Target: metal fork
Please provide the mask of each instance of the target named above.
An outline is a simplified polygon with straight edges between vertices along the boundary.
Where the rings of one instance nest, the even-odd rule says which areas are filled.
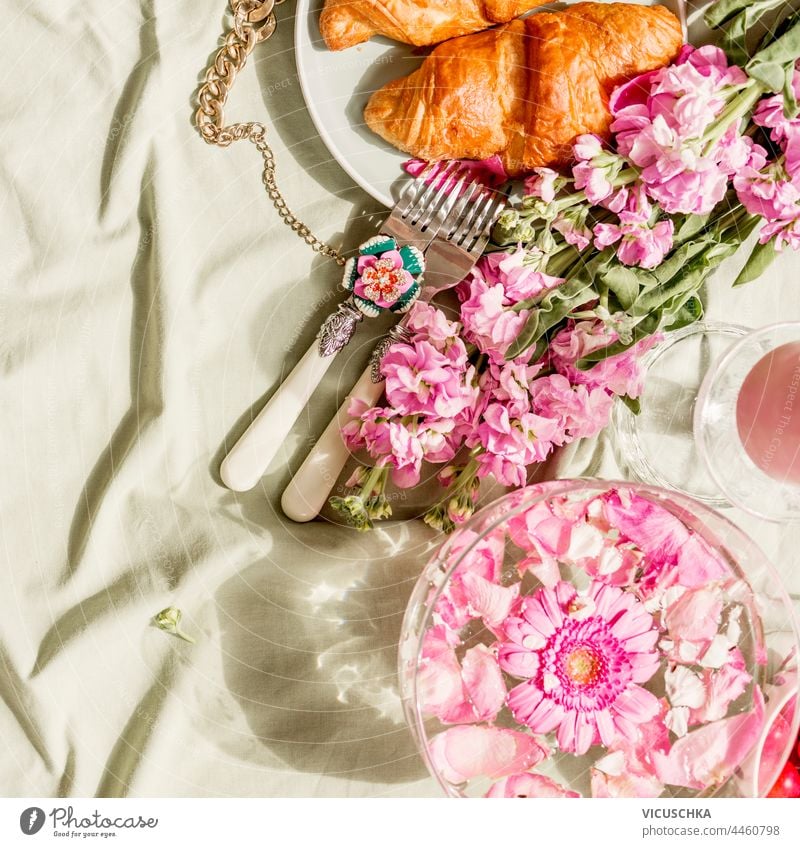
[[[393,342],[408,339],[407,316],[378,344],[367,367],[296,473],[284,492],[281,502],[282,510],[292,521],[305,522],[316,517],[323,508],[334,485],[351,454],[341,438],[341,428],[351,419],[348,410],[352,400],[360,400],[372,407],[378,402],[384,389],[379,360]],[[447,217],[426,253],[425,287],[419,298],[428,302],[438,293],[459,283],[479,259],[488,241],[491,230],[505,204],[505,197],[478,185],[465,186],[462,181],[452,193]]]
[[[232,490],[243,491],[251,489],[264,474],[341,348],[349,342],[362,315],[351,296],[324,322],[317,339],[283,382],[270,400],[227,454],[220,467],[220,476],[224,484]],[[433,239],[452,206],[450,188],[460,174],[460,164],[452,162],[434,172],[435,165],[430,165],[414,180],[409,181],[390,215],[381,227],[381,233],[395,238],[397,242],[423,252]]]

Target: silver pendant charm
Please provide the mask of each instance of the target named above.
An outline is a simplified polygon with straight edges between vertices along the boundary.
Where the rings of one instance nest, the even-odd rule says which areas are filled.
[[[384,378],[381,372],[381,364],[382,360],[393,344],[400,342],[408,342],[411,337],[410,332],[401,324],[397,324],[381,339],[373,350],[371,355],[369,364],[371,381],[375,384],[381,383]]]
[[[318,337],[318,349],[320,357],[328,357],[334,355],[350,342],[354,334],[357,325],[363,318],[362,312],[353,304],[352,300],[348,299],[339,305],[336,311],[327,318],[322,325]]]

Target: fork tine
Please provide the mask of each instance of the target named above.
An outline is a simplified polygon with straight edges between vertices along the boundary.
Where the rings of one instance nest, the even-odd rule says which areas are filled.
[[[451,174],[459,165],[455,162],[448,162],[444,168],[435,172],[425,191],[416,201],[405,217],[409,217],[409,223],[421,230],[428,226],[441,203],[448,196],[448,188]]]
[[[488,235],[490,229],[503,207],[504,203],[502,199],[496,195],[490,195],[490,202],[485,205],[484,209],[474,223],[467,235],[465,240],[478,239],[484,235]]]
[[[396,204],[402,216],[405,217],[420,199],[427,187],[427,183],[435,169],[437,163],[427,163],[423,170],[412,180],[407,181],[402,190]]]
[[[470,233],[480,219],[487,207],[492,201],[491,195],[487,192],[481,191],[470,206],[461,220],[457,229],[452,238],[457,243],[460,245],[468,238]]]
[[[448,213],[439,230],[439,236],[449,241],[453,240],[455,232],[475,193],[476,188],[480,191],[479,183],[474,180],[467,182],[469,175],[465,174],[451,193],[453,201]]]
[[[473,204],[468,213],[461,222],[456,233],[450,239],[467,251],[473,253],[483,248],[488,240],[490,229],[502,210],[504,203],[504,198],[492,190],[486,189],[486,194]]]

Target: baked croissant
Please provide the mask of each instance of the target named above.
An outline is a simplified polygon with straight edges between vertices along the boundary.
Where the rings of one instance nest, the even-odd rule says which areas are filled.
[[[575,137],[586,132],[607,136],[611,119],[607,102],[614,87],[638,74],[665,65],[676,57],[683,41],[679,20],[664,7],[614,3],[580,3],[557,13],[542,12],[481,33],[456,38],[435,48],[418,70],[381,88],[370,99],[364,114],[367,126],[394,146],[423,160],[484,159],[499,154],[509,176],[520,176],[539,166],[562,167],[570,161],[570,146]]]
[[[435,44],[457,36],[479,31],[498,23],[505,23],[551,0],[326,0],[320,19],[320,29],[327,46],[332,50],[341,50],[363,42],[375,35],[384,35],[394,40],[418,46]]]

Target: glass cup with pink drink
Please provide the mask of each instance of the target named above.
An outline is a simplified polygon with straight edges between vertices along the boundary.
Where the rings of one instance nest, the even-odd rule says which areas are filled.
[[[713,366],[704,380],[694,409],[694,428],[695,442],[711,476],[727,499],[734,504],[765,519],[779,521],[800,521],[800,323],[783,323],[755,330],[740,338]]]

